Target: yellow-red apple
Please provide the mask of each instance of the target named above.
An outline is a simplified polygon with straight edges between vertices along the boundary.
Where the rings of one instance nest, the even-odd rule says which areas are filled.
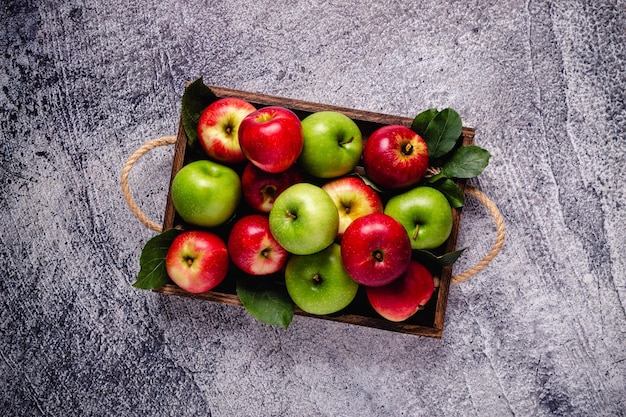
[[[166,255],[165,263],[167,275],[181,288],[192,293],[200,293],[208,291],[220,284],[226,276],[229,264],[229,258],[226,245],[220,237],[211,232],[196,230],[191,230],[182,233],[175,238],[171,244]]]
[[[214,101],[203,110],[198,121],[197,128],[198,138],[202,147],[209,157],[219,162],[230,164],[243,162],[245,159],[240,147],[238,137],[238,131],[241,121],[249,114],[257,110],[253,105],[246,101],[238,98],[230,97],[226,97]]]
[[[362,179],[354,176],[347,176],[332,180],[321,187],[331,196],[338,210],[339,216],[339,228],[337,238],[341,239],[347,227],[356,219],[372,213],[383,213],[383,205],[380,197],[376,191],[365,183]]]

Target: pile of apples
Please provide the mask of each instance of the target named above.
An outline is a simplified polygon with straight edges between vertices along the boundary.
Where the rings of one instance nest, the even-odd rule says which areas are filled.
[[[165,261],[166,272],[175,284],[188,292],[199,293],[211,290],[223,281],[232,266],[259,279],[279,273],[284,274],[285,286],[294,304],[309,314],[324,315],[339,312],[351,303],[362,285],[373,310],[390,321],[405,321],[426,304],[434,292],[434,280],[429,270],[413,259],[413,249],[438,249],[448,238],[452,229],[452,210],[447,198],[436,189],[418,184],[427,171],[429,162],[427,145],[417,133],[405,126],[389,125],[377,129],[365,141],[357,124],[344,114],[334,111],[319,111],[301,119],[292,111],[283,107],[273,106],[257,108],[243,99],[227,97],[213,102],[202,112],[197,125],[198,140],[208,158],[194,161],[183,166],[172,181],[171,196],[178,215],[191,227],[176,237],[170,246]],[[225,238],[213,229],[225,226],[228,232]],[[357,166],[364,168],[365,175],[356,175]],[[241,204],[248,205],[242,215]]]

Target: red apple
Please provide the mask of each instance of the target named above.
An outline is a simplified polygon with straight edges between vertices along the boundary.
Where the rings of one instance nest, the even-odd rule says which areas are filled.
[[[432,276],[428,269],[421,264],[412,260],[407,270],[400,278],[385,286],[379,287],[368,287],[364,290],[372,308],[385,319],[396,322],[404,321],[412,316],[429,301],[434,291],[434,281]]]
[[[298,159],[303,147],[303,139],[301,123],[297,115],[290,110],[279,106],[268,106],[260,109],[250,114],[243,119],[239,127],[239,141],[242,151],[246,158],[262,170],[273,173],[285,171]]]
[[[251,214],[243,217],[236,222],[229,233],[228,242],[228,251],[234,264],[243,271],[252,275],[267,275],[277,272],[283,268],[286,263],[288,256],[288,252],[278,244],[272,235],[269,228],[269,221],[267,215],[257,214]]]
[[[263,213],[269,213],[277,196],[290,186],[297,183],[304,181],[304,177],[294,164],[285,171],[278,173],[271,173],[262,170],[251,162],[246,165],[241,177],[242,189],[244,199],[249,206],[254,210]]]
[[[367,176],[377,185],[384,188],[393,189],[404,188],[418,183],[424,175],[427,169],[429,160],[427,146],[425,142],[419,135],[409,128],[401,125],[388,125],[378,129],[371,134],[364,145],[363,158],[363,163]]]
[[[220,237],[211,232],[195,230],[191,230],[182,233],[175,238],[168,250],[165,261],[166,271],[169,277],[181,288],[192,293],[202,293],[210,290],[222,282],[228,272],[229,258],[226,245]]]
[[[246,101],[238,98],[226,97],[215,101],[205,108],[201,114],[198,122],[197,129],[199,142],[206,153],[213,159],[219,162],[228,163],[238,163],[246,160],[240,148],[238,137],[238,131],[241,121],[249,114],[257,110],[254,106]]]
[[[343,263],[347,273],[359,284],[376,287],[388,284],[396,279],[405,272],[411,260],[412,251],[410,241],[405,229],[399,222],[390,216],[380,213],[372,213],[354,220],[345,230],[341,243],[341,254]]]
[[[321,187],[330,195],[338,209],[340,220],[338,234],[337,238],[341,239],[347,227],[356,219],[372,213],[383,213],[383,205],[378,193],[361,179],[353,176],[348,176],[332,180]]]

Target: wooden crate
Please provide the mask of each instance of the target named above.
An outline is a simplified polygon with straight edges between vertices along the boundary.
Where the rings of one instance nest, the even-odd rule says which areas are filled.
[[[445,267],[431,272],[438,280],[438,287],[425,308],[406,321],[399,323],[391,322],[379,316],[369,305],[361,288],[354,302],[340,313],[322,316],[312,315],[297,308],[294,314],[315,318],[409,334],[438,338],[442,336],[452,268]],[[285,98],[210,86],[216,97],[238,97],[251,103],[257,108],[270,105],[286,107],[295,112],[301,119],[314,112],[325,110],[341,112],[355,121],[362,131],[364,141],[376,129],[384,125],[395,124],[410,126],[412,122],[411,118],[376,113]],[[211,291],[200,294],[189,293],[172,284],[168,284],[161,288],[154,290],[160,293],[188,297],[237,306],[242,306],[235,289],[235,269],[231,268],[229,274],[223,283]],[[163,223],[163,231],[175,227],[187,228],[174,209],[171,198],[171,181],[184,164],[188,163],[192,157],[187,153],[187,137],[181,123],[179,127],[174,153],[170,184]],[[446,252],[455,251],[461,216],[461,209],[453,209],[453,226],[451,234],[444,246]],[[474,128],[463,127],[462,132],[464,145],[473,144]],[[464,187],[464,183],[459,183],[460,188]]]

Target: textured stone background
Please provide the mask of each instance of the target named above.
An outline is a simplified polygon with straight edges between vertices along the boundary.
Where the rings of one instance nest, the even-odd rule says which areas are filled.
[[[623,0],[500,1],[326,1],[261,0],[254,2],[41,0],[3,1],[0,7],[0,182],[0,408],[5,416],[197,416],[548,416],[624,416],[626,411],[626,224],[624,166],[626,162],[626,6]],[[480,275],[451,288],[443,339],[435,340],[298,317],[287,331],[259,324],[241,308],[166,296],[133,289],[141,248],[154,233],[143,227],[127,209],[119,188],[119,174],[127,157],[146,140],[176,132],[184,83],[203,75],[209,84],[411,117],[428,107],[454,107],[476,132],[476,142],[492,151],[492,162],[476,184],[497,202],[507,222],[508,241],[501,255]],[[155,150],[139,162],[130,175],[135,198],[150,217],[160,222],[165,203],[172,148]],[[471,247],[455,267],[456,272],[472,265],[488,251],[496,232],[487,212],[472,201],[465,209],[459,245]]]

